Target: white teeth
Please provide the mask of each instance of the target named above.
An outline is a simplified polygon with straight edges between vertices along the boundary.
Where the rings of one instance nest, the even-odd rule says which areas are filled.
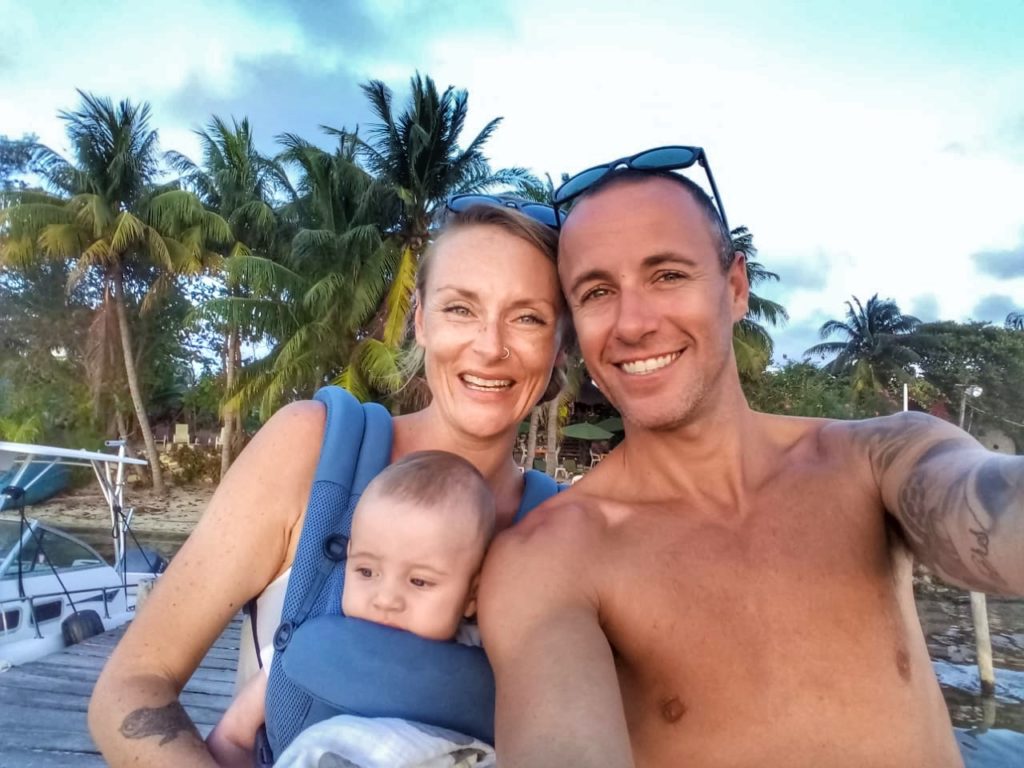
[[[509,388],[513,382],[510,380],[494,380],[482,378],[468,374],[462,374],[463,381],[472,388],[487,391],[492,391]]]
[[[619,367],[626,373],[632,375],[648,375],[668,365],[680,356],[681,352],[676,352],[671,354],[635,361],[621,363]]]

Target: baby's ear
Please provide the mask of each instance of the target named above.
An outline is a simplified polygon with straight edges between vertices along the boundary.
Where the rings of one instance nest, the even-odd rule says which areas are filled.
[[[471,618],[476,614],[477,608],[477,594],[479,583],[479,572],[472,579],[469,590],[467,594],[467,600],[463,615],[467,619]]]

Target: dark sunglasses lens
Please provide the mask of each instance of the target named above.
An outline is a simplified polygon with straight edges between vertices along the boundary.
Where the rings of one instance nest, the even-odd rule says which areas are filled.
[[[642,153],[633,159],[629,166],[636,169],[653,170],[664,170],[684,168],[691,166],[697,159],[697,154],[694,150],[684,147],[666,147]]]
[[[526,203],[520,206],[521,211],[535,220],[550,227],[557,227],[557,223],[554,210],[552,206],[541,204]]]
[[[488,205],[500,205],[500,200],[488,195],[464,194],[452,197],[448,200],[447,207],[452,211],[459,213],[463,212],[472,206],[481,204]]]
[[[607,166],[602,166],[584,171],[568,180],[555,192],[554,199],[554,203],[557,205],[579,194],[593,184],[607,172]]]

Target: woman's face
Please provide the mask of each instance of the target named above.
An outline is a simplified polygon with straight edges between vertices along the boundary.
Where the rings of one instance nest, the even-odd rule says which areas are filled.
[[[477,437],[498,436],[518,424],[538,401],[547,386],[558,351],[558,322],[563,306],[555,266],[538,248],[496,226],[476,225],[448,232],[436,243],[427,283],[418,299],[415,320],[416,339],[425,351],[426,380],[433,396],[432,405],[455,430]]]

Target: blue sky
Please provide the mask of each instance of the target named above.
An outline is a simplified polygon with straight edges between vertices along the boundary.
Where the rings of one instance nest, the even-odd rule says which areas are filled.
[[[280,2],[273,0],[168,3],[0,0],[0,135],[33,132],[55,147],[65,149],[58,110],[76,106],[76,87],[112,97],[151,101],[163,148],[197,155],[193,131],[213,114],[249,117],[265,150],[274,150],[273,136],[287,130],[316,140],[318,124],[353,127],[370,120],[358,83],[375,77],[391,84],[400,100],[416,70],[470,91],[470,133],[498,114],[506,119],[488,148],[494,166],[523,165],[554,176],[663,143],[702,144],[709,154],[731,223],[752,229],[763,263],[783,278],[763,293],[785,304],[793,317],[788,326],[774,331],[779,353],[796,357],[813,342],[823,320],[841,315],[848,297],[882,294],[926,320],[971,318],[1001,323],[1009,310],[1024,307],[1024,59],[1019,36],[1024,24],[1022,0],[886,2],[591,2],[398,2]]]

